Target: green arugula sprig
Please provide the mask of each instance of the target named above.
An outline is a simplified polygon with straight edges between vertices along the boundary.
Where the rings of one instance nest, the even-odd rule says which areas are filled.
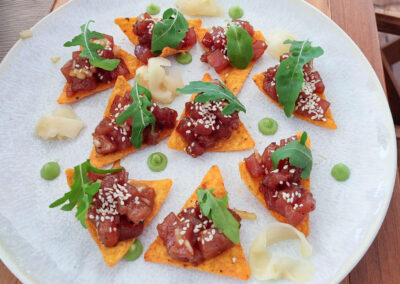
[[[228,209],[228,197],[226,193],[223,198],[219,198],[215,197],[213,193],[215,189],[208,190],[200,188],[196,191],[201,211],[206,217],[213,221],[214,225],[218,230],[220,232],[230,239],[233,243],[238,244],[240,241],[239,226],[239,222],[236,220]]]
[[[122,170],[122,168],[106,170],[100,169],[93,166],[88,158],[88,160],[81,164],[74,167],[74,173],[73,182],[71,186],[71,190],[63,195],[64,196],[53,202],[49,207],[52,208],[56,207],[68,201],[68,203],[62,206],[61,210],[67,211],[71,211],[77,205],[77,211],[75,217],[81,222],[82,226],[86,228],[85,220],[89,207],[93,200],[93,196],[97,193],[100,187],[100,182],[91,182],[87,175],[91,171],[100,174],[105,174],[117,172]]]
[[[247,31],[241,27],[240,27],[232,22],[230,22],[230,26],[226,33],[227,41],[227,52],[231,65],[232,65],[240,69],[245,69],[249,65],[252,60],[253,56],[253,44],[252,46],[253,39]]]
[[[163,14],[162,21],[158,22],[155,26],[153,32],[151,46],[151,52],[155,55],[159,55],[163,49],[163,48],[168,46],[174,48],[176,48],[179,44],[185,37],[189,27],[188,23],[184,16],[176,9],[172,8],[168,8]]]
[[[310,149],[305,145],[308,137],[306,132],[303,132],[300,141],[293,141],[282,147],[277,149],[271,156],[272,163],[275,169],[277,168],[279,161],[289,159],[289,163],[293,166],[303,169],[301,176],[303,179],[307,179],[310,175],[312,168],[312,154]]]
[[[90,63],[95,66],[105,70],[111,71],[115,69],[121,61],[118,59],[109,59],[103,58],[98,55],[97,51],[105,48],[103,45],[94,43],[90,40],[95,39],[103,39],[104,35],[98,32],[94,31],[90,31],[89,28],[90,23],[94,22],[93,20],[89,20],[86,24],[82,25],[81,28],[82,33],[75,37],[70,41],[67,42],[63,45],[66,47],[77,46],[81,46],[82,48],[80,55],[81,58],[86,57],[88,58]]]
[[[156,120],[155,116],[147,108],[154,106],[151,102],[152,98],[152,95],[150,91],[144,87],[138,84],[139,79],[139,75],[138,75],[132,88],[131,93],[131,98],[133,99],[133,103],[120,115],[118,117],[115,124],[119,125],[131,117],[133,119],[131,127],[132,131],[130,141],[135,148],[141,148],[143,141],[143,132],[146,127],[151,124],[153,133],[154,131]]]
[[[222,115],[227,115],[231,114],[236,111],[240,111],[247,112],[244,106],[230,90],[219,80],[220,86],[210,82],[196,81],[191,82],[183,88],[175,89],[182,94],[191,94],[200,93],[195,99],[196,102],[204,102],[220,100],[224,99],[229,102],[222,111]]]
[[[310,41],[298,41],[286,40],[283,44],[291,44],[289,57],[285,60],[281,62],[275,77],[276,81],[276,88],[279,98],[279,102],[284,108],[285,113],[287,117],[291,116],[295,108],[295,103],[299,96],[304,81],[303,74],[303,66],[311,60],[320,56],[324,53],[323,49],[320,47],[312,47]]]

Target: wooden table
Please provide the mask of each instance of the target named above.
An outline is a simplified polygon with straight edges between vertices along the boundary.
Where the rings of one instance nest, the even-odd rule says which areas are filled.
[[[400,233],[400,192],[399,171],[397,171],[397,176],[395,188],[389,210],[381,229],[373,243],[364,257],[348,276],[343,280],[343,284],[391,283],[395,284],[400,283],[400,247],[399,243]],[[384,85],[384,75],[382,66],[375,18],[372,0],[306,0],[331,18],[348,33],[351,38],[356,42],[369,60],[376,72],[382,84]],[[21,283],[8,270],[1,262],[0,264],[0,284],[6,284]],[[52,10],[67,2],[69,0],[55,0]]]

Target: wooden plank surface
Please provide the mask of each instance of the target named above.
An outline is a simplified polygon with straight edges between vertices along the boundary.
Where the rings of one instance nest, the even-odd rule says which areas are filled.
[[[399,173],[397,173],[396,184],[389,210],[381,229],[377,237],[364,257],[354,269],[342,282],[342,284],[351,284],[400,283],[400,249],[398,239],[400,235],[400,192]],[[371,0],[306,0],[330,17],[349,34],[349,35],[358,45],[364,53],[377,73],[379,79],[384,85],[384,75],[383,71],[373,6]],[[3,264],[0,264],[0,284],[11,283],[20,283],[8,270]],[[54,9],[69,1],[67,0],[56,0],[53,6]]]
[[[28,29],[32,26],[47,14],[53,5],[53,0],[0,0],[0,62],[11,47],[19,38],[19,32]]]

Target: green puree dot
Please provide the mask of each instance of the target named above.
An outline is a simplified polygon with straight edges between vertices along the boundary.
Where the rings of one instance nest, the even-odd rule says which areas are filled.
[[[148,157],[147,162],[149,169],[155,172],[159,172],[165,169],[167,165],[168,161],[167,157],[162,153],[160,152],[156,152],[154,153],[153,153]]]
[[[142,254],[143,248],[142,244],[139,239],[136,239],[132,246],[131,246],[127,252],[124,256],[124,259],[128,261],[133,261],[135,260]]]
[[[42,166],[40,173],[42,178],[48,180],[52,180],[56,178],[59,175],[60,171],[60,167],[57,162],[49,162]]]
[[[192,55],[188,52],[183,52],[185,53],[180,53],[176,55],[176,59],[178,63],[185,65],[191,63],[192,61]]]
[[[350,170],[346,165],[342,163],[338,163],[333,167],[331,171],[331,175],[338,181],[343,181],[347,180],[350,176]]]
[[[260,132],[265,135],[270,135],[275,134],[278,128],[278,124],[277,123],[274,119],[270,118],[264,118],[259,121],[258,126]]]
[[[157,5],[153,3],[152,3],[146,7],[147,14],[148,12],[151,15],[155,15],[159,13],[160,11],[160,7]]]
[[[229,16],[233,19],[238,19],[242,17],[243,17],[244,13],[243,9],[241,7],[237,6],[232,6],[234,7],[229,8]]]

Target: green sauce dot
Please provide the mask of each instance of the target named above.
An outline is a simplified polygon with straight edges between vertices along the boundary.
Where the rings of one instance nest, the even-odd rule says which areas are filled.
[[[155,172],[159,172],[165,169],[167,165],[168,161],[167,157],[162,153],[158,152],[154,152],[156,153],[153,153],[148,157],[147,162],[149,169]]]
[[[146,9],[147,13],[151,15],[155,15],[159,13],[160,11],[160,7],[157,5],[153,3],[152,3],[150,4],[146,7]]]
[[[229,8],[229,16],[233,19],[238,19],[242,17],[243,17],[244,13],[243,9],[241,7],[237,6],[232,6],[234,7]]]
[[[260,132],[265,135],[270,135],[275,134],[278,128],[278,124],[277,123],[274,119],[270,118],[264,118],[259,121],[258,126]]]
[[[188,52],[183,52],[185,53],[180,53],[176,55],[176,59],[178,63],[185,65],[191,63],[192,61],[192,55]]]
[[[139,239],[136,239],[132,246],[131,246],[127,252],[124,256],[124,259],[128,261],[133,261],[137,259],[142,254],[143,248],[142,244]]]
[[[56,178],[59,175],[60,171],[60,167],[58,163],[56,162],[49,162],[42,166],[40,173],[42,178],[48,180],[52,180]]]
[[[347,180],[350,176],[350,170],[346,165],[342,163],[338,163],[333,167],[331,171],[331,175],[338,181],[343,181]]]

